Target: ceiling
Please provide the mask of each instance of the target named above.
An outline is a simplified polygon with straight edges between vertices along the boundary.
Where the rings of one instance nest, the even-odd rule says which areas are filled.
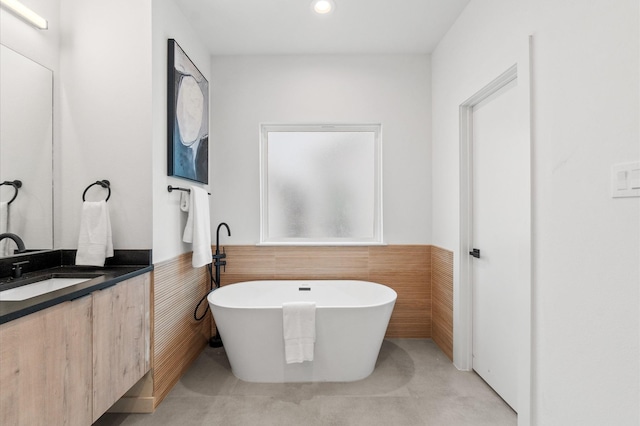
[[[430,53],[454,22],[470,0],[334,0],[337,6],[330,15],[318,15],[311,11],[311,0],[174,0],[213,55],[290,55],[313,54],[379,54]]]

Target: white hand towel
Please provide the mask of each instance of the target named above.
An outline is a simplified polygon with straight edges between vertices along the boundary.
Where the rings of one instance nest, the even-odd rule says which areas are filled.
[[[0,233],[4,233],[8,232],[9,220],[9,206],[8,202],[0,202]],[[12,239],[4,238],[0,243],[0,257],[3,257],[13,255],[13,247],[15,244]]]
[[[189,243],[193,243],[192,267],[197,268],[212,263],[211,243],[210,220],[208,193],[202,188],[190,186],[190,195],[188,216],[183,235],[183,241]]]
[[[315,315],[316,307],[315,302],[289,302],[283,304],[283,330],[285,349],[285,358],[287,364],[298,363],[305,361],[313,361],[314,357],[314,346],[316,338],[315,329]]]
[[[84,202],[81,215],[80,230],[78,241],[78,249],[76,255],[76,265],[100,266],[104,266],[105,259],[114,255],[113,250],[111,227],[109,212],[107,203],[104,200],[95,202]]]

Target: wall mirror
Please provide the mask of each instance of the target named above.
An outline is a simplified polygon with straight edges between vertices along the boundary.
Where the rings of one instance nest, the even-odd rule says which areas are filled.
[[[4,183],[0,188],[0,233],[9,232],[16,234],[24,241],[27,250],[32,251],[53,249],[53,71],[3,45],[0,45],[0,183]],[[0,242],[0,257],[12,256],[16,247],[11,240],[5,239]],[[22,185],[10,184],[18,180]]]

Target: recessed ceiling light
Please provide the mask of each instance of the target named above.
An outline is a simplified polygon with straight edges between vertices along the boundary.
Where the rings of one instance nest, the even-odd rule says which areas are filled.
[[[335,4],[333,0],[314,0],[311,5],[312,5],[312,8],[316,13],[321,14],[326,14],[330,13],[334,10],[335,6]]]

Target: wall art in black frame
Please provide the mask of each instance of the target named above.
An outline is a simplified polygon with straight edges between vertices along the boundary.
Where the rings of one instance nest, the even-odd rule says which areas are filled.
[[[209,125],[209,97],[208,82],[174,39],[168,39],[168,114],[167,118],[168,128],[168,175],[182,178],[203,183],[208,183],[208,148]]]

